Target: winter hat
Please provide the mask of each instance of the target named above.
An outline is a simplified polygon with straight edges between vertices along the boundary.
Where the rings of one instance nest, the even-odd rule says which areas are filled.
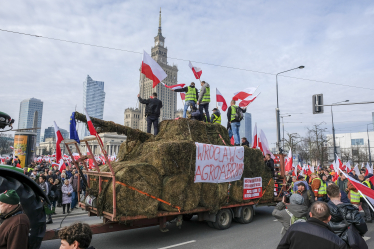
[[[15,190],[8,190],[1,194],[0,195],[0,202],[7,203],[5,204],[15,205],[19,204],[20,200],[20,199],[18,195]]]
[[[297,194],[293,194],[292,196],[291,194],[290,200],[290,204],[293,204],[302,205],[304,201],[304,199],[301,195]]]

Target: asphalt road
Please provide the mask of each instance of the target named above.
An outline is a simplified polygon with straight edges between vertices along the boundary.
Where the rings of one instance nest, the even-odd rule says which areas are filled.
[[[168,228],[169,232],[161,233],[158,227],[152,227],[123,231],[94,235],[91,245],[98,249],[115,249],[119,248],[144,249],[153,248],[166,249],[170,248],[183,249],[190,249],[194,248],[205,249],[254,248],[263,249],[276,248],[280,240],[280,236],[281,224],[274,219],[271,214],[273,207],[260,207],[256,209],[256,214],[252,222],[248,224],[241,224],[233,222],[231,228],[224,230],[218,230],[211,228],[204,222],[198,222],[196,215],[191,221],[183,222],[182,228],[178,229],[173,222]],[[65,218],[62,227],[77,221],[86,222],[90,224],[99,223],[100,219],[96,217],[87,217],[85,213]],[[374,248],[374,224],[368,224],[369,232],[365,235],[369,248]],[[58,249],[60,245],[60,240],[43,241],[41,249]],[[58,227],[63,217],[54,218],[54,224],[48,225],[48,229],[54,229]]]

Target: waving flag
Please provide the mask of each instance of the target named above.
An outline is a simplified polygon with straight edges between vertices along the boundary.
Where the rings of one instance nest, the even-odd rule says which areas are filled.
[[[55,121],[54,122],[54,128],[56,139],[56,162],[58,162],[62,159],[61,152],[60,143],[63,141],[63,137]]]
[[[270,154],[271,158],[274,159],[275,157],[271,152],[269,148],[267,139],[264,132],[261,129],[260,131],[259,146],[264,155],[269,154]]]
[[[285,171],[290,171],[292,167],[293,161],[292,152],[290,148],[287,159],[287,162],[285,166]]]
[[[360,191],[373,206],[374,204],[374,190],[368,187],[351,177],[343,172],[342,172],[349,181],[353,184],[355,188]]]
[[[242,91],[234,93],[234,95],[233,100],[237,101],[237,100],[241,99],[239,100],[244,100],[250,96],[256,91],[257,87],[256,88],[254,87],[249,87]]]
[[[219,107],[220,106],[222,110],[222,111],[226,111],[227,109],[227,104],[223,96],[219,91],[220,90],[216,89],[216,101]]]
[[[252,148],[254,148],[254,149],[258,147],[258,143],[257,130],[257,122],[255,125],[253,135],[254,133],[253,140],[253,144]]]
[[[180,89],[184,87],[186,85],[184,84],[178,84],[170,86],[169,86],[162,82],[163,85],[168,88],[171,89],[175,90],[176,89]]]
[[[254,97],[250,96],[243,100],[239,103],[239,107],[243,108],[248,106],[251,103],[258,97],[260,93],[258,94]]]
[[[144,50],[143,52],[143,59],[141,69],[141,73],[143,73],[147,78],[152,80],[153,82],[153,88],[159,83],[167,77],[167,75],[161,67],[156,61],[152,59],[152,57],[148,55]]]
[[[86,110],[87,109],[84,109],[85,111],[87,122],[88,127],[91,135],[97,136],[96,135],[97,133],[91,120]]]
[[[189,60],[189,66],[193,72],[196,79],[200,79],[202,72],[202,70],[200,68],[196,67],[195,68]]]
[[[70,139],[72,139],[76,141],[76,142],[80,144],[80,142],[78,134],[76,127],[75,112],[73,112],[70,118]]]
[[[356,164],[354,168],[354,170],[357,176],[359,176],[360,175],[360,171],[358,167],[358,164]]]
[[[349,161],[347,161],[346,165],[346,169],[347,173],[350,173],[352,171]]]

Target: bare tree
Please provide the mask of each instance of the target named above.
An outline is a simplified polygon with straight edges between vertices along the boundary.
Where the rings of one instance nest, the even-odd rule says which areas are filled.
[[[13,136],[10,134],[8,134],[0,133],[0,155],[4,154],[8,154],[12,153],[13,149],[9,148],[14,145],[12,144],[14,143]]]

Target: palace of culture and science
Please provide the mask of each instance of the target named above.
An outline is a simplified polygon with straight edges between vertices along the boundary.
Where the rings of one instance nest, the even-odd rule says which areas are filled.
[[[163,107],[161,111],[159,122],[163,120],[176,118],[182,116],[182,111],[177,111],[177,94],[164,86],[160,83],[154,88],[152,88],[153,82],[141,73],[139,82],[140,88],[140,97],[147,100],[152,95],[153,91],[157,93],[158,97],[163,103]],[[165,47],[165,37],[162,36],[161,23],[161,12],[160,10],[158,33],[156,37],[154,37],[154,46],[151,50],[151,56],[163,69],[166,72],[167,76],[162,82],[169,86],[177,84],[178,75],[178,69],[176,65],[168,65],[167,58],[167,47]],[[145,115],[145,105],[141,104],[138,101],[139,106],[135,108],[126,108],[124,114],[124,125],[135,129],[139,129],[146,132],[147,125]]]

